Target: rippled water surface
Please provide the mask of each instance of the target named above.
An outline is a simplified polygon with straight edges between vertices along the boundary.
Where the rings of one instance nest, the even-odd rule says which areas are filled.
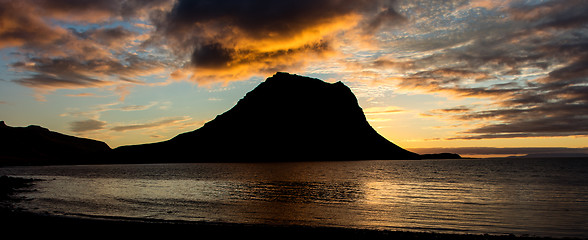
[[[128,217],[138,218],[239,223],[283,224],[419,231],[529,235],[560,237],[588,237],[588,159],[482,159],[478,160],[384,161],[272,163],[219,163],[119,165],[24,167],[0,168],[0,174],[41,179],[35,186],[37,191],[21,193],[30,200],[20,202],[19,207],[38,212],[69,215]]]

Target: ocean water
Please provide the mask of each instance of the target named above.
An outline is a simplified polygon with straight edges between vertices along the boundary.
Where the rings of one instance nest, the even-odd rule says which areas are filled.
[[[33,212],[90,217],[125,217],[130,218],[260,224],[323,226],[372,229],[480,234],[508,234],[555,237],[573,237],[588,238],[588,159],[502,159],[394,161],[249,163],[212,163],[19,167],[0,168],[0,175],[42,179],[34,185],[35,191],[19,193],[28,200],[19,202],[17,206]]]

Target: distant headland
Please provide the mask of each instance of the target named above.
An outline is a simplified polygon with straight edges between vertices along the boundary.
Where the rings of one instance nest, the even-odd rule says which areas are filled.
[[[270,77],[244,96],[234,107],[194,131],[183,133],[166,141],[148,144],[124,146],[113,149],[103,142],[60,134],[37,126],[21,127],[9,127],[4,122],[0,123],[0,165],[112,163],[222,162],[329,161],[352,160],[372,160],[460,158],[458,154],[431,154],[421,155],[406,150],[394,144],[376,132],[369,124],[355,96],[350,89],[341,82],[328,83],[318,79],[279,72]]]
[[[75,164],[94,163],[90,156],[107,154],[111,149],[106,143],[99,141],[90,139],[71,136],[51,131],[42,127],[33,125],[25,127],[11,127],[6,125],[4,121],[0,121],[0,166],[5,165],[43,165],[66,164]]]

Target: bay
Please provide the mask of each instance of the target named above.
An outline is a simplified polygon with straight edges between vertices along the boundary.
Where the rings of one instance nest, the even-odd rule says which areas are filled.
[[[61,215],[93,217],[123,217],[128,218],[281,225],[327,226],[368,229],[483,234],[509,234],[554,237],[588,237],[588,159],[574,158],[546,159],[492,159],[320,162],[236,163],[141,164],[135,165],[98,165],[11,167],[0,168],[0,175],[42,179],[34,185],[35,191],[19,193],[28,200],[18,202],[18,207],[34,212]]]

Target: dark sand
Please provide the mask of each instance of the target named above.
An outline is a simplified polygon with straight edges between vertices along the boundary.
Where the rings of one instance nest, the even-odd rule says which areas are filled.
[[[24,187],[30,186],[33,181],[20,179],[0,177],[0,195],[3,199],[0,205],[0,227],[3,237],[20,238],[56,237],[97,239],[102,237],[115,238],[131,237],[135,239],[143,238],[184,239],[245,239],[249,238],[260,239],[303,239],[307,238],[316,239],[412,239],[416,240],[431,239],[440,240],[444,239],[471,240],[541,239],[545,240],[554,238],[547,238],[512,236],[446,234],[425,232],[414,232],[388,231],[326,227],[292,226],[279,226],[255,224],[238,224],[184,221],[171,221],[125,218],[116,218],[74,217],[32,213],[15,209],[10,202],[26,200],[12,198],[13,193]]]

